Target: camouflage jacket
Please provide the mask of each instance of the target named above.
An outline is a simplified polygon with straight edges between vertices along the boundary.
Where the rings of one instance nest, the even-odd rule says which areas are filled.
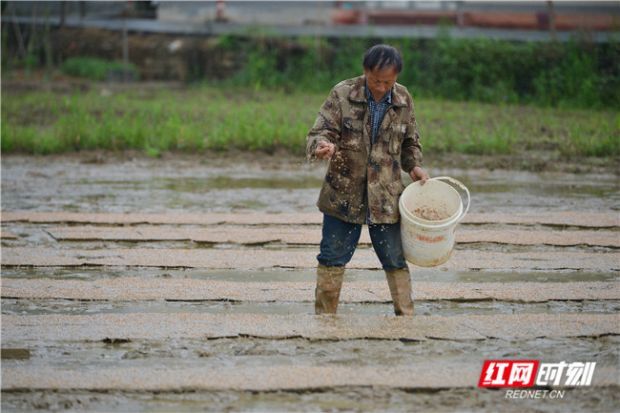
[[[321,212],[351,223],[365,224],[367,215],[372,223],[394,223],[399,222],[398,199],[404,188],[401,179],[401,168],[408,173],[416,166],[421,166],[422,154],[414,113],[413,100],[405,87],[396,83],[392,90],[392,105],[387,111],[378,132],[376,142],[371,148],[371,130],[370,119],[365,91],[365,76],[360,76],[337,83],[321,107],[317,118],[307,137],[306,152],[309,160],[315,160],[314,152],[319,141],[328,141],[335,144],[335,152],[330,160],[317,205]]]

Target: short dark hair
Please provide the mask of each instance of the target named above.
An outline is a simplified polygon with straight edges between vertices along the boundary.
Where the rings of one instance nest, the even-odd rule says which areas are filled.
[[[402,69],[402,58],[399,51],[395,48],[389,45],[383,44],[378,44],[370,48],[365,52],[363,60],[363,68],[370,70],[383,69],[387,67],[394,67],[397,73],[400,73]]]

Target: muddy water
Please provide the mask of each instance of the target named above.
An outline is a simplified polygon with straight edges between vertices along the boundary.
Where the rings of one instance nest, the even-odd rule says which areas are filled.
[[[62,314],[143,313],[184,313],[191,312],[221,314],[243,313],[266,314],[314,314],[313,302],[252,302],[208,301],[149,301],[135,302],[83,301],[59,299],[7,299],[2,300],[2,315],[13,315]],[[438,301],[415,300],[415,312],[419,315],[439,315],[443,316],[473,314],[513,314],[536,313],[554,314],[571,313],[620,313],[620,300],[585,300],[567,301],[553,300],[541,303],[524,303],[501,301],[478,301],[464,302],[444,300]],[[390,315],[394,312],[391,303],[344,303],[339,304],[339,313],[346,314]]]
[[[28,157],[12,155],[2,158],[2,210],[118,212],[225,212],[249,210],[271,212],[311,212],[316,210],[315,205],[325,168],[322,163],[308,164],[302,159],[280,159],[276,157],[264,157],[255,161],[232,162],[194,157],[174,157],[167,160],[143,158],[120,158],[111,156],[102,163],[90,163],[89,155],[60,157]],[[601,211],[618,210],[620,203],[620,183],[615,175],[552,173],[450,169],[431,168],[429,172],[434,176],[449,175],[463,181],[475,195],[475,212],[494,212],[542,210],[592,210]]]
[[[2,157],[2,210],[102,212],[220,212],[240,211],[277,212],[314,212],[325,165],[267,157],[232,163],[228,160],[177,157],[161,159],[111,157],[102,161],[79,155],[63,157]],[[597,361],[599,366],[620,366],[620,337],[612,335],[599,337],[541,338],[513,341],[495,339],[403,341],[395,340],[322,340],[249,338],[142,340],[114,344],[79,340],[13,342],[2,340],[2,347],[28,350],[30,357],[24,360],[2,359],[3,368],[28,367],[73,368],[81,372],[131,367],[172,369],[201,367],[214,374],[219,370],[245,367],[292,366],[299,364],[381,368],[388,366],[413,366],[429,360],[437,366],[495,358],[529,358],[547,361]],[[580,411],[612,411],[620,405],[619,386],[568,389],[564,400],[508,400],[503,391],[479,390],[472,381],[470,388],[411,389],[406,382],[401,388],[351,386],[285,391],[223,391],[183,390],[139,391],[31,390],[2,392],[2,411],[350,411]],[[473,212],[616,211],[620,209],[620,183],[615,175],[603,175],[429,168],[432,175],[449,175],[463,181],[474,194]],[[33,315],[44,314],[77,315],[149,313],[161,314],[178,313],[308,315],[313,311],[311,302],[251,302],[83,301],[52,299],[20,299],[2,298],[2,315]],[[2,277],[94,280],[119,277],[188,278],[253,283],[280,281],[314,281],[314,270],[219,271],[190,269],[183,270],[130,267],[64,268],[10,268],[2,268]],[[541,303],[523,303],[503,301],[460,302],[447,300],[431,301],[418,300],[415,313],[423,315],[563,314],[572,313],[617,314],[620,310],[619,300],[552,301]],[[439,271],[414,268],[414,281],[477,282],[528,282],[619,281],[618,271],[602,272],[572,271],[533,271],[514,272]],[[57,225],[13,223],[2,226],[18,236],[17,240],[2,240],[2,247],[29,246],[64,249],[157,248],[231,248],[227,244],[199,245],[189,242],[57,242],[45,229]],[[482,243],[465,246],[472,251],[571,251],[608,252],[609,248],[499,245]],[[342,314],[392,315],[390,303],[340,304]],[[382,271],[349,270],[346,275],[347,281],[386,280]],[[295,248],[273,243],[260,248]]]
[[[512,346],[534,358],[561,360],[569,358],[590,359],[596,354],[595,360],[602,365],[610,366],[620,362],[618,353],[614,348],[620,346],[620,338],[616,336],[597,338],[565,338],[561,339],[543,338],[513,341],[490,339],[483,341],[463,341],[458,343],[448,340],[408,341],[390,340],[322,340],[314,341],[294,338],[277,340],[260,338],[226,338],[206,340],[172,339],[164,343],[158,341],[140,340],[119,343],[64,341],[50,343],[26,342],[31,354],[27,362],[19,360],[2,360],[10,367],[25,363],[31,366],[49,366],[63,368],[111,368],[152,367],[153,362],[172,368],[190,368],[198,363],[206,369],[264,367],[275,364],[293,365],[298,364],[336,365],[361,367],[411,365],[427,361],[460,363],[492,358],[508,357],[507,346]],[[553,356],[549,353],[548,348],[554,348]]]
[[[279,269],[246,271],[236,270],[178,269],[160,269],[135,267],[125,268],[110,267],[76,268],[34,267],[2,268],[2,277],[9,278],[35,278],[72,279],[90,281],[98,279],[121,277],[190,278],[209,280],[249,282],[292,281],[314,281],[316,277],[315,271],[307,269]],[[582,281],[611,281],[620,280],[620,274],[612,272],[564,271],[546,272],[541,271],[533,272],[519,272],[509,273],[505,272],[445,271],[439,272],[421,268],[412,268],[412,281],[471,282],[559,282]],[[380,281],[385,280],[385,275],[382,271],[347,269],[344,281]]]

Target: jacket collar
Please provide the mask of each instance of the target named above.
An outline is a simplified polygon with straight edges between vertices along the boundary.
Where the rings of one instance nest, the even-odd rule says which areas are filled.
[[[389,90],[382,98],[380,102],[387,102],[390,106],[392,103],[392,90]],[[368,100],[372,99],[374,102],[374,97],[372,96],[367,84],[366,82],[365,87],[365,95],[367,100]]]
[[[348,97],[350,101],[361,103],[367,103],[366,92],[365,90],[366,80],[364,75],[354,78],[354,84],[350,92]],[[405,96],[398,92],[397,84],[395,84],[391,91],[392,105],[397,107],[406,106],[406,100]]]

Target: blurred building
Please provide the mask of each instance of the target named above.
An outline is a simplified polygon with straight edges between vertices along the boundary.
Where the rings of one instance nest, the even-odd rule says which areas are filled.
[[[427,25],[450,24],[462,27],[468,26],[525,29],[546,29],[553,23],[560,29],[590,28],[596,30],[612,29],[614,18],[620,16],[620,2],[571,1],[502,2],[450,1],[376,1],[356,2],[334,1],[327,2],[317,1],[223,1],[189,2],[162,1],[157,3],[157,18],[162,21],[201,23],[213,21],[260,25],[337,25],[341,24],[376,25]]]
[[[620,1],[530,1],[526,2],[506,1],[362,1],[358,2],[336,1],[238,1],[212,0],[203,1],[2,1],[3,17],[17,16],[21,17],[46,16],[58,18],[63,22],[73,19],[91,20],[112,19],[120,17],[139,19],[151,19],[162,23],[181,24],[197,26],[213,23],[225,23],[241,25],[280,26],[340,26],[345,25],[368,26],[420,26],[449,25],[457,27],[469,27],[532,30],[546,30],[550,28],[561,30],[585,29],[590,30],[611,30],[620,28]]]
[[[456,39],[491,39],[532,42],[567,41],[578,38],[594,44],[615,41],[620,24],[620,2],[568,1],[508,2],[446,1],[442,2],[418,1],[374,1],[358,2],[336,1],[242,1],[213,0],[197,2],[171,1],[1,1],[3,34],[2,61],[5,66],[42,65],[52,67],[73,58],[87,56],[138,66],[141,79],[169,79],[224,78],[247,60],[243,48],[231,45],[258,43],[279,50],[280,61],[307,48],[307,42],[296,42],[295,37],[313,38],[316,49],[322,44],[318,38],[328,39],[325,43],[338,44],[338,38],[403,39],[435,39],[442,33]],[[233,42],[226,35],[235,37]]]

